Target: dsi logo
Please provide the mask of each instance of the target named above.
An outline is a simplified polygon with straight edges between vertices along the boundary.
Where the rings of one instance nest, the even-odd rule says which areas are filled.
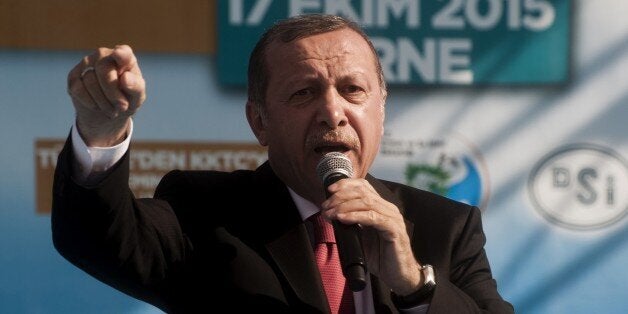
[[[582,230],[600,228],[616,222],[622,219],[628,211],[628,164],[620,155],[608,148],[591,144],[578,144],[562,147],[552,152],[543,158],[534,168],[529,178],[528,185],[529,194],[536,208],[544,218],[553,223],[568,228]]]

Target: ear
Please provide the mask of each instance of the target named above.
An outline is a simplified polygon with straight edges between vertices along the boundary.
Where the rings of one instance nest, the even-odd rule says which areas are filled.
[[[256,137],[260,145],[264,146],[268,146],[265,124],[263,120],[262,115],[259,111],[257,104],[247,100],[246,109],[246,113],[247,119],[251,129]]]

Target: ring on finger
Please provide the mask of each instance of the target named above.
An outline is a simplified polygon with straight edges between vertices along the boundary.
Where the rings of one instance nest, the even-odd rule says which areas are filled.
[[[80,78],[83,78],[87,73],[91,71],[95,71],[95,68],[93,66],[89,66],[84,69],[83,70],[80,75]]]

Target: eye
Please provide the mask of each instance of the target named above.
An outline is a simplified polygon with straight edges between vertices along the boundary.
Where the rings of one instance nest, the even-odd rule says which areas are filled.
[[[306,103],[314,97],[314,90],[310,87],[306,88],[303,88],[298,90],[290,95],[286,103],[290,105],[300,105]]]
[[[345,98],[350,101],[355,103],[359,103],[365,101],[368,95],[364,88],[358,85],[353,84],[349,84],[342,87],[341,91]]]
[[[292,95],[292,97],[299,97],[308,96],[313,92],[308,88],[303,89],[299,90]]]
[[[358,87],[360,86],[353,85],[349,85],[344,88],[344,89],[346,93],[352,94],[357,93],[362,91],[362,88]]]

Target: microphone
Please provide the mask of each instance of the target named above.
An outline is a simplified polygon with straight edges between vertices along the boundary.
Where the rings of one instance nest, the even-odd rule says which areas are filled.
[[[336,220],[333,220],[334,233],[337,244],[342,270],[350,289],[355,292],[363,290],[366,285],[366,263],[361,243],[360,228],[357,224],[346,225]],[[352,177],[353,173],[351,162],[348,157],[339,152],[331,152],[324,155],[317,165],[316,169],[318,176],[322,179],[327,199],[332,195],[326,189],[332,184],[342,179]]]

